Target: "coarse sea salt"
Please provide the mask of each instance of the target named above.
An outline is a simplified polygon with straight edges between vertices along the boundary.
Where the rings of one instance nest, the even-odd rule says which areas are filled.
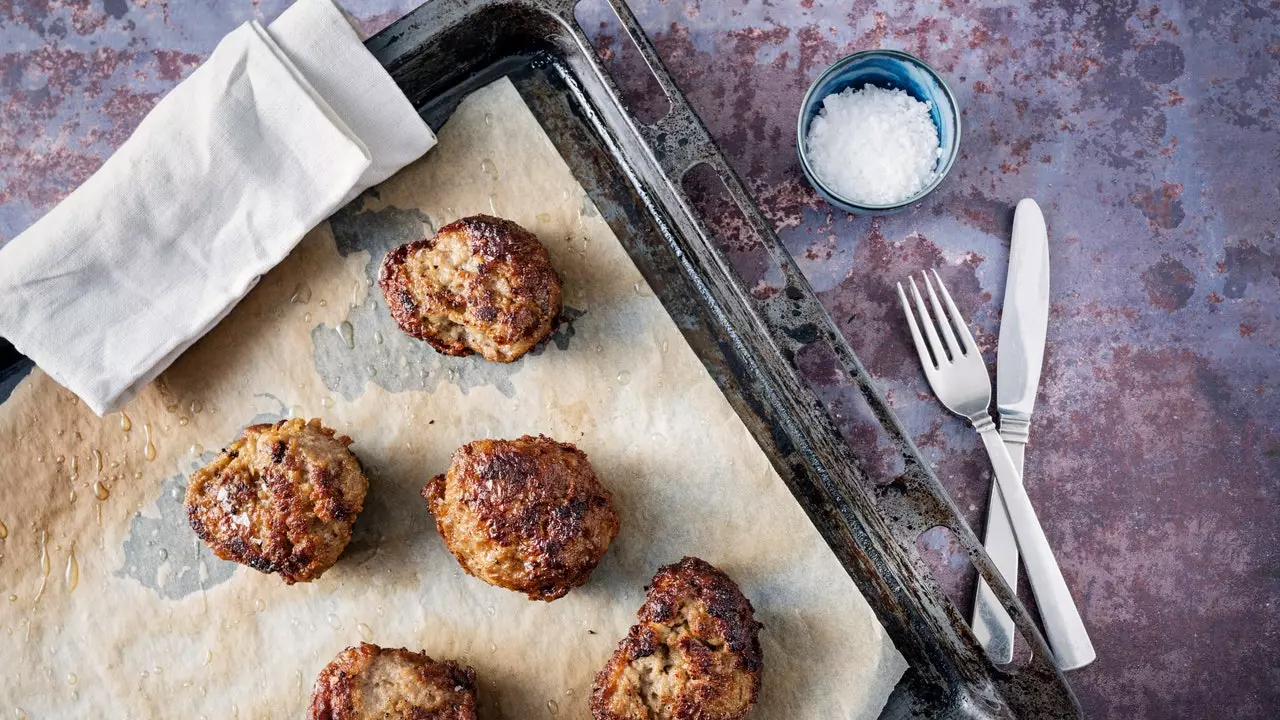
[[[831,191],[855,204],[879,206],[897,204],[915,195],[936,177],[937,160],[941,155],[938,132],[930,114],[931,104],[917,100],[904,91],[868,85],[860,89],[847,88],[824,98],[821,111],[811,122],[806,141],[810,166],[817,178]]]

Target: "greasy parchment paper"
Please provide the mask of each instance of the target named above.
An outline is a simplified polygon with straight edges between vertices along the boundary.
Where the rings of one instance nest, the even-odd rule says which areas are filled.
[[[905,666],[867,605],[699,362],[510,83],[504,79],[471,95],[439,134],[439,147],[319,227],[222,322],[121,413],[99,419],[37,369],[0,406],[0,523],[0,714],[21,717],[303,717],[316,672],[338,651],[363,639],[463,661],[476,668],[482,718],[585,718],[592,678],[630,626],[655,568],[691,553],[720,566],[738,582],[763,621],[764,687],[754,718],[874,718]],[[587,586],[550,605],[466,577],[439,538],[419,490],[456,447],[478,437],[510,437],[540,432],[581,446],[616,499],[623,529]],[[193,537],[181,507],[186,476],[249,424],[298,414],[317,417],[350,436],[372,482],[352,543],[336,566],[317,582],[286,587],[278,578],[217,560]],[[442,356],[397,331],[373,282],[383,252],[458,217],[480,212],[506,216],[537,232],[565,281],[567,322],[537,354],[510,365]]]

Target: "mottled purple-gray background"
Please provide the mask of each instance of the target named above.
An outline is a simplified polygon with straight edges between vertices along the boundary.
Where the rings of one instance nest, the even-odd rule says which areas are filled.
[[[1280,476],[1280,241],[1280,140],[1272,107],[1280,103],[1280,5],[1274,2],[1049,1],[1026,4],[959,0],[669,2],[634,0],[633,7],[666,63],[864,361],[874,373],[958,504],[979,531],[990,475],[980,446],[966,427],[932,400],[903,334],[892,283],[912,272],[936,267],[980,330],[979,341],[994,361],[1013,204],[1024,195],[1038,199],[1050,225],[1053,278],[1048,350],[1026,475],[1029,488],[1091,628],[1100,659],[1070,677],[1090,716],[1116,718],[1273,717],[1280,702],[1280,582],[1278,480]],[[277,16],[287,1],[157,0],[0,0],[0,242],[17,235],[96,169],[164,92],[192,70],[226,32],[244,20]],[[828,64],[848,52],[877,47],[901,48],[926,58],[948,79],[964,111],[961,155],[940,191],[912,211],[873,220],[832,211],[805,185],[794,155],[794,115],[807,84]],[[855,446],[875,442],[834,366],[817,359],[808,368]],[[345,0],[344,5],[371,34],[419,4],[414,0]],[[933,533],[919,543],[957,594],[972,582],[942,533]],[[735,266],[755,292],[770,293],[769,270],[744,246],[735,251]],[[606,59],[626,49],[598,13],[583,11]]]

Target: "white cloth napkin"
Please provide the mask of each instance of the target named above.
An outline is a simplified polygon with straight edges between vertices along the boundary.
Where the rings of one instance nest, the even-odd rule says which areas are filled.
[[[101,416],[128,401],[229,312],[265,272],[280,262],[307,232],[363,190],[387,178],[436,144],[432,133],[331,0],[300,0],[268,28],[250,21],[225,37],[206,61],[156,105],[133,134],[99,170],[41,220],[0,249],[0,334]]]

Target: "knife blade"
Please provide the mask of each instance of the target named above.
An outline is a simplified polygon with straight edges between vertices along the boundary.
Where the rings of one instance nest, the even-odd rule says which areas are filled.
[[[997,353],[997,406],[1001,419],[1000,432],[1020,476],[1023,472],[1024,452],[1041,372],[1047,325],[1049,290],[1049,264],[1047,230],[1043,216],[1035,201],[1028,198],[1020,201],[1015,210],[1008,271]],[[973,630],[995,664],[1012,662],[1014,629],[1013,622],[985,581],[981,581],[974,609]],[[984,544],[988,554],[1010,587],[1016,591],[1018,560],[1017,546],[998,486],[993,482]]]

